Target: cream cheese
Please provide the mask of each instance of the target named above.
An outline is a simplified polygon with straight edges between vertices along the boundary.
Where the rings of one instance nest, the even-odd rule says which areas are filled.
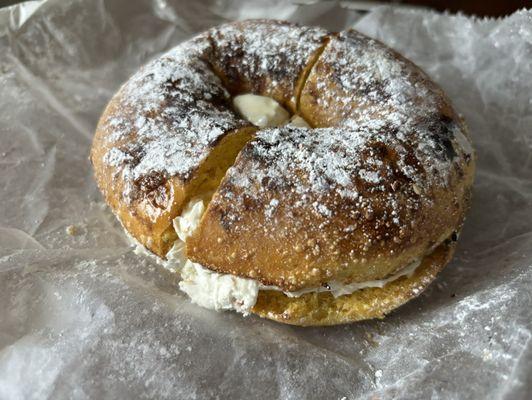
[[[289,112],[282,107],[277,101],[269,97],[251,94],[237,95],[233,99],[233,106],[242,117],[257,126],[262,128],[269,127],[274,127],[284,125],[299,127],[310,128],[310,125],[301,117],[297,115],[290,116]]]
[[[187,260],[181,272],[182,280],[179,284],[180,289],[190,297],[192,302],[209,309],[218,310],[235,310],[247,315],[255,304],[259,290],[270,290],[281,291],[289,297],[299,297],[306,293],[310,293],[330,291],[335,298],[343,295],[347,295],[364,288],[381,287],[404,276],[411,276],[421,263],[421,259],[417,259],[399,271],[385,279],[345,284],[337,282],[331,282],[322,287],[304,289],[299,291],[287,292],[275,286],[266,286],[255,280],[243,278],[228,274],[221,274],[210,270],[197,263]]]
[[[173,220],[173,225],[179,239],[175,240],[171,248],[166,255],[166,261],[151,252],[124,229],[129,242],[134,246],[133,252],[137,255],[141,255],[151,258],[164,267],[175,272],[181,271],[187,261],[185,254],[185,241],[194,231],[197,227],[205,210],[204,202],[201,199],[197,198],[191,200],[185,207],[181,215],[177,217]]]
[[[252,94],[246,94],[242,95],[236,96],[233,99],[233,105],[240,115],[247,120],[257,126],[262,128],[267,127],[273,127],[282,125],[289,120],[290,114],[278,102],[271,98]]]
[[[173,225],[176,232],[178,236],[181,241],[185,242],[188,237],[196,230],[198,226],[205,209],[204,203],[201,199],[197,198],[189,201],[183,210],[180,216],[176,217],[173,221]]]
[[[395,273],[384,279],[359,282],[353,282],[348,284],[332,281],[334,282],[329,282],[324,286],[316,288],[306,288],[298,291],[288,292],[282,290],[282,289],[275,286],[270,286],[260,285],[260,290],[270,290],[283,291],[283,293],[289,297],[299,297],[304,294],[309,293],[329,291],[335,298],[344,295],[352,294],[354,292],[362,289],[375,287],[382,288],[387,284],[400,278],[401,277],[406,276],[410,277],[421,264],[422,259],[417,259]]]
[[[179,284],[179,288],[189,296],[191,301],[203,307],[215,310],[235,310],[247,315],[256,302],[258,290],[270,290],[281,291],[289,297],[299,297],[307,293],[330,291],[334,297],[350,294],[358,290],[373,287],[383,287],[387,284],[404,276],[411,276],[421,263],[421,259],[417,259],[387,278],[363,282],[355,282],[347,284],[332,281],[323,286],[315,288],[307,288],[297,291],[290,292],[284,291],[279,287],[262,285],[259,281],[240,277],[229,274],[221,274],[210,270],[185,258],[184,253],[185,241],[198,226],[205,208],[203,200],[197,198],[191,200],[184,209],[182,214],[174,219],[173,224],[179,238],[175,242],[172,248],[166,255],[166,260],[162,260],[154,255],[127,233],[129,240],[135,245],[135,253],[149,256],[155,258],[159,264],[170,270],[181,273],[182,280]]]
[[[307,128],[310,128],[310,126],[303,118],[298,115],[294,115],[287,124],[287,125],[291,126]]]
[[[215,310],[235,310],[247,315],[256,302],[259,288],[259,283],[253,280],[242,278],[227,274],[220,274],[205,268],[198,264],[187,260],[182,270],[181,274],[182,280],[179,284],[179,288],[189,296],[191,301],[203,307]]]
[[[167,269],[180,271],[188,260],[185,258],[185,241],[197,228],[200,222],[202,216],[205,210],[205,205],[202,199],[198,198],[194,198],[186,205],[181,214],[173,220],[173,226],[179,239],[176,239],[172,247],[166,255],[166,259],[163,264]]]
[[[166,256],[166,260],[160,261],[160,264],[164,266],[165,268],[170,270],[174,272],[180,272],[187,260],[185,256],[185,243],[180,240],[176,240],[173,245],[171,249],[167,252]]]

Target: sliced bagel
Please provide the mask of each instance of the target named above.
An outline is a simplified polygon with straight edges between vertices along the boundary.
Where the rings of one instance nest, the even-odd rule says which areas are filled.
[[[106,200],[127,231],[143,245],[158,256],[164,257],[177,237],[171,224],[189,199],[214,190],[244,144],[250,139],[256,128],[233,112],[230,96],[204,59],[210,48],[210,41],[205,37],[199,37],[171,51],[147,65],[124,84],[110,102],[100,119],[94,138],[91,155],[97,182]]]
[[[441,89],[418,67],[379,42],[352,30],[336,33],[279,21],[251,20],[218,26],[180,45],[143,68],[122,87],[108,105],[98,125],[91,154],[98,186],[127,231],[140,243],[163,260],[184,239],[191,266],[187,280],[208,276],[210,288],[216,288],[217,279],[248,291],[245,303],[227,286],[223,305],[283,322],[300,325],[329,325],[382,316],[423,290],[450,258],[454,244],[447,242],[460,231],[469,203],[474,171],[474,154],[465,125]],[[244,119],[242,106],[233,104],[233,97],[245,94],[272,98],[254,104],[280,104],[298,119],[299,127],[283,126],[263,130]],[[389,280],[419,260],[423,261],[413,275],[396,279],[381,288],[367,288],[339,296],[321,290],[330,284],[362,287],[369,281]],[[186,218],[207,206],[200,220],[188,225]],[[179,231],[180,223],[199,228],[186,234]],[[191,281],[187,291],[202,287]]]
[[[260,131],[242,150],[212,199],[196,231],[187,241],[187,258],[219,273],[254,279],[265,285],[272,285],[288,291],[319,287],[329,281],[348,283],[381,279],[409,264],[412,260],[422,257],[434,246],[460,229],[467,208],[468,188],[461,180],[450,193],[429,177],[413,182],[406,178],[400,160],[414,158],[414,148],[397,139],[392,132],[328,128],[311,129],[284,127]],[[413,187],[421,181],[423,185],[420,193]],[[397,154],[399,148],[406,154]]]

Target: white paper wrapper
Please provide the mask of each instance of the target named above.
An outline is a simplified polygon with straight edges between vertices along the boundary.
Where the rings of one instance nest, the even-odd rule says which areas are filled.
[[[532,12],[522,11],[502,20],[482,20],[418,11],[377,9],[359,20],[357,14],[329,3],[302,6],[271,2],[227,1],[96,1],[65,0],[31,4],[0,10],[0,399],[171,398],[335,398],[415,399],[436,398],[523,399],[531,397],[532,385],[532,113]],[[133,254],[116,220],[102,204],[87,157],[95,124],[103,108],[117,87],[144,62],[192,35],[220,22],[247,17],[276,17],[338,30],[352,26],[390,45],[423,67],[445,89],[469,124],[478,153],[478,169],[473,202],[456,257],[426,293],[383,320],[330,328],[297,328],[232,313],[218,313],[194,307],[177,289],[176,277],[150,261]]]

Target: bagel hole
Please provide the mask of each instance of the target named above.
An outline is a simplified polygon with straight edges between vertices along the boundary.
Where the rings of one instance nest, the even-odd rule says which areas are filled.
[[[234,85],[229,77],[213,64],[209,62],[208,63],[212,71],[220,80],[225,88],[231,95],[230,107],[234,113],[259,128],[267,128],[290,124],[301,127],[310,127],[310,125],[297,111],[298,98],[308,74],[306,71],[310,72],[310,68],[306,67],[304,71],[298,79],[294,95],[294,105],[282,99],[264,95],[268,90],[250,91],[248,87],[242,87],[238,85]],[[261,118],[257,112],[248,112],[243,108],[254,108],[261,103],[267,108],[263,116],[264,123],[258,122]],[[286,113],[286,118],[281,117]],[[252,118],[251,114],[256,114]]]
[[[308,77],[312,68],[325,48],[330,38],[326,37],[323,43],[309,58],[303,70],[297,79],[291,99],[281,96],[275,95],[275,91],[268,90],[267,85],[262,85],[254,90],[253,85],[242,83],[238,76],[228,75],[228,73],[209,58],[203,59],[209,66],[211,70],[220,80],[225,88],[231,96],[230,106],[234,113],[245,119],[259,128],[263,128],[279,126],[289,124],[300,127],[312,127],[299,113],[299,98]],[[250,119],[239,107],[235,105],[235,100],[244,96],[255,96],[272,101],[282,109],[281,113],[285,112],[288,113],[288,118],[280,123],[274,123],[258,124],[256,120]],[[213,48],[216,49],[216,44],[209,35],[209,40]]]
[[[271,97],[259,95],[251,93],[245,93],[233,97],[232,102],[233,110],[240,116],[259,128],[271,128],[286,125],[309,128],[311,126],[300,115],[291,113],[289,108],[284,107],[283,104]]]
[[[279,126],[288,124],[293,126],[310,128],[311,126],[299,112],[300,96],[312,69],[327,46],[329,38],[325,37],[321,46],[312,53],[296,82],[292,98],[288,101],[282,99],[261,95],[269,91],[263,88],[257,93],[248,92],[250,88],[245,88],[233,81],[232,77],[228,76],[208,58],[204,60],[209,66],[211,70],[221,81],[223,85],[231,95],[230,106],[234,112],[255,126],[238,129],[228,134],[214,149],[196,173],[196,178],[187,185],[185,198],[177,218],[182,216],[184,212],[190,212],[194,205],[193,203],[202,202],[205,211],[212,197],[219,186],[227,171],[234,163],[238,155],[247,142],[252,138],[257,129]],[[264,103],[269,103],[272,108],[276,108],[280,114],[284,114],[284,118],[276,118],[277,112],[269,110],[270,114],[274,116],[273,121],[268,121],[264,124],[255,119],[251,119],[240,107],[235,106],[235,99],[250,95],[263,98]],[[173,224],[166,229],[163,235],[163,240],[171,245],[180,239]],[[269,116],[265,116],[266,121]],[[209,37],[210,42],[213,38]]]

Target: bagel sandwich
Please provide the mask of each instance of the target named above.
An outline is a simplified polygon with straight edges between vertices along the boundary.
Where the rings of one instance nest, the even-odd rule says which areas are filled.
[[[276,20],[248,20],[217,26],[183,43],[143,67],[121,87],[106,107],[97,127],[91,151],[96,180],[108,205],[138,247],[181,276],[180,288],[195,304],[217,310],[233,310],[295,325],[332,325],[372,318],[380,318],[421,293],[451,259],[470,201],[476,159],[466,125],[442,90],[417,66],[381,43],[352,29],[337,33]]]

